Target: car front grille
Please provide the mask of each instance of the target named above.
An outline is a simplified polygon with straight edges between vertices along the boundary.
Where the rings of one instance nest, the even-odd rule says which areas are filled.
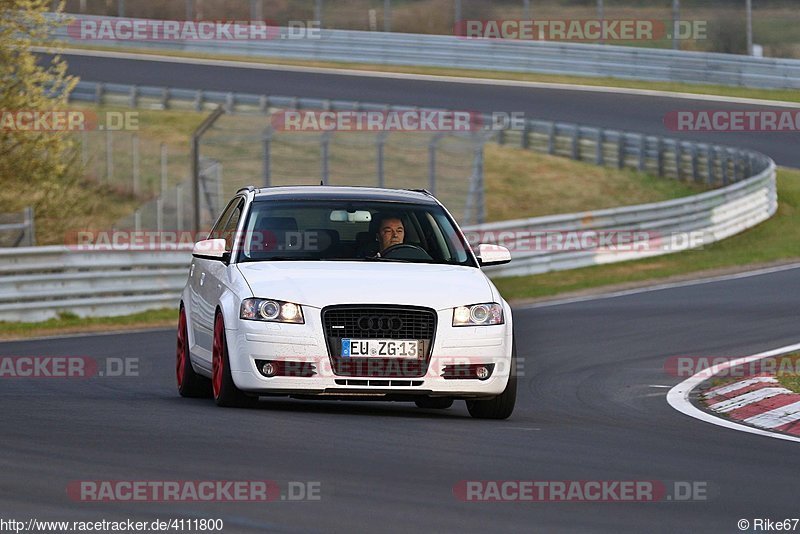
[[[322,310],[322,320],[334,373],[345,376],[390,377],[410,378],[423,376],[427,371],[437,324],[437,314],[433,309],[418,307],[354,305],[330,306]],[[419,340],[423,342],[422,358],[416,359],[392,358],[365,358],[351,357],[343,358],[341,355],[342,339],[392,339]]]

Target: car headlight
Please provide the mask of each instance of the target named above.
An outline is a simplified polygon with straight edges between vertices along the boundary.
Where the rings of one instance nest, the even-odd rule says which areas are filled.
[[[494,325],[503,324],[504,322],[502,305],[495,303],[483,303],[467,306],[462,306],[454,308],[453,315],[453,326],[473,326]]]
[[[240,318],[250,320],[287,323],[304,324],[302,309],[300,305],[289,302],[271,299],[253,298],[243,299],[240,310]]]

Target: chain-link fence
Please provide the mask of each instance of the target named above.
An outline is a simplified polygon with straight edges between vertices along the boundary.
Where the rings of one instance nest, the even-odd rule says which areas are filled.
[[[472,184],[483,171],[475,166],[481,155],[486,136],[482,134],[449,132],[329,131],[300,132],[278,131],[270,126],[270,117],[283,110],[273,108],[269,117],[224,114],[203,136],[199,147],[202,159],[215,162],[213,170],[201,172],[201,227],[205,227],[218,212],[220,195],[225,200],[245,185],[268,186],[321,184],[416,189],[428,189],[452,210],[455,217],[462,221],[477,222],[482,198],[469,198]],[[210,172],[217,177],[218,189],[207,192],[202,184]]]

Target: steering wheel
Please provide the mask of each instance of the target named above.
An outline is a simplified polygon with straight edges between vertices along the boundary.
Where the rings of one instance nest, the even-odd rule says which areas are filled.
[[[416,245],[406,244],[398,244],[388,247],[381,252],[381,256],[386,258],[395,259],[428,260],[429,261],[434,260],[424,249]]]

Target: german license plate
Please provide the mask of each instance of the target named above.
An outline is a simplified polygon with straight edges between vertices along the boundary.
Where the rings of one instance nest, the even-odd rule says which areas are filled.
[[[423,341],[419,340],[372,339],[356,339],[342,338],[341,357],[346,358],[352,357],[367,358],[400,358],[417,359],[423,357]]]

